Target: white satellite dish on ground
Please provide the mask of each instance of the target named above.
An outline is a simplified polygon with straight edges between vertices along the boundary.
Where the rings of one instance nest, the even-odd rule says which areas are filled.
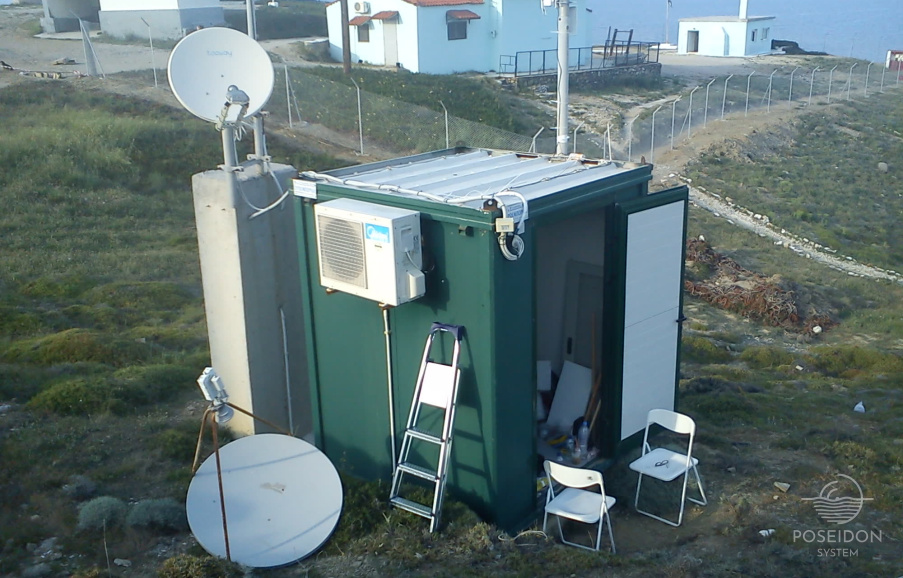
[[[215,556],[226,557],[226,537],[221,504],[225,503],[225,517],[231,560],[250,567],[265,568],[285,565],[306,557],[320,548],[332,534],[338,522],[343,502],[342,486],[338,473],[329,459],[314,446],[298,438],[280,434],[260,434],[239,439],[222,447],[219,452],[221,465],[223,499],[221,503],[215,455],[208,457],[192,479],[188,492],[186,506],[189,524],[193,534],[203,548]]]
[[[216,122],[222,113],[229,86],[236,86],[247,94],[250,100],[244,116],[252,116],[260,111],[271,96],[274,82],[274,72],[271,60],[265,50],[254,40],[245,34],[229,28],[208,28],[191,33],[180,41],[172,51],[168,65],[169,82],[173,92],[181,104],[191,113],[207,121]]]

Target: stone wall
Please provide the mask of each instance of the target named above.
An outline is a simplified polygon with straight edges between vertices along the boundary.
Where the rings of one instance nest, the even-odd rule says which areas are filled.
[[[627,79],[657,78],[661,76],[661,63],[646,63],[637,65],[615,67],[583,71],[572,71],[569,76],[569,85],[570,89],[579,88],[601,88],[607,86],[621,84]],[[557,81],[555,73],[544,75],[521,76],[509,78],[509,82],[519,88],[527,88],[545,85],[553,92]]]

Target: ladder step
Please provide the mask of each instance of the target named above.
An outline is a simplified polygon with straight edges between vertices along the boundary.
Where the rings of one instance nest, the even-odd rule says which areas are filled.
[[[397,469],[406,473],[408,473],[433,482],[438,480],[437,471],[412,464],[408,462],[405,462],[398,464]]]
[[[428,519],[433,519],[433,514],[429,507],[401,497],[393,497],[390,501],[392,504],[399,508]]]
[[[443,443],[441,438],[427,431],[419,429],[415,427],[411,427],[406,430],[406,434],[410,435],[412,437],[428,442],[439,444]]]

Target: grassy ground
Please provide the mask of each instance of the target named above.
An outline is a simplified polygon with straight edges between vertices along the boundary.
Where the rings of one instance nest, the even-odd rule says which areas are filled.
[[[40,562],[71,576],[236,576],[234,568],[209,560],[176,519],[142,525],[126,515],[142,500],[184,500],[202,404],[193,379],[208,360],[188,175],[220,163],[219,139],[209,126],[178,111],[82,89],[71,85],[20,84],[0,92],[0,166],[17,168],[0,173],[0,403],[13,405],[0,414],[0,575],[12,575]],[[689,508],[684,526],[675,530],[631,511],[635,479],[622,460],[605,473],[607,490],[619,500],[612,514],[619,555],[595,554],[565,547],[531,529],[514,537],[482,522],[458,502],[447,505],[445,530],[430,536],[421,520],[385,506],[386,486],[344,478],[346,503],[338,529],[321,553],[298,566],[265,572],[271,576],[790,576],[897,576],[901,567],[903,424],[899,411],[903,400],[903,287],[838,274],[804,260],[788,262],[787,251],[694,209],[689,230],[750,269],[777,275],[834,314],[841,324],[815,341],[754,323],[687,299],[680,406],[699,423],[698,457],[710,505]],[[869,501],[848,529],[880,532],[882,540],[852,545],[857,555],[819,552],[840,545],[807,543],[793,532],[827,528],[807,501],[840,473],[856,478]],[[848,127],[892,145],[873,118],[889,118],[878,101],[871,111],[846,104],[820,125]],[[900,249],[878,212],[862,211],[861,248],[886,244],[889,252]],[[737,153],[758,155],[741,182],[780,173],[786,150],[775,146],[772,153],[740,148]],[[718,156],[708,154],[697,167],[698,175],[718,175],[707,188],[739,186]],[[123,501],[121,512],[108,504],[109,525],[90,524],[88,499],[107,495]],[[331,159],[281,149],[271,142],[274,156],[315,169],[329,168]],[[791,137],[796,149],[817,150],[823,137],[803,120]],[[858,164],[874,167],[888,150],[880,147]],[[675,497],[663,489],[653,490],[653,507]],[[108,557],[131,559],[133,568],[108,567]],[[887,199],[903,193],[895,180],[884,183]],[[824,199],[844,189],[826,181]],[[59,541],[43,558],[44,541],[53,536]],[[786,217],[783,207],[772,210],[775,223]],[[862,415],[851,408],[861,400],[868,410]],[[774,487],[776,481],[791,484],[786,493]],[[834,225],[820,205],[826,229]],[[768,539],[757,532],[776,529]]]

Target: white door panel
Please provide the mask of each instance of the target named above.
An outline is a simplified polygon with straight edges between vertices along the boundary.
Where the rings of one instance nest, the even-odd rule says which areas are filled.
[[[673,409],[677,363],[682,266],[684,237],[684,200],[629,214],[627,224],[627,254],[625,290],[624,357],[622,386],[621,433],[622,440],[644,429],[648,410],[656,408]]]

